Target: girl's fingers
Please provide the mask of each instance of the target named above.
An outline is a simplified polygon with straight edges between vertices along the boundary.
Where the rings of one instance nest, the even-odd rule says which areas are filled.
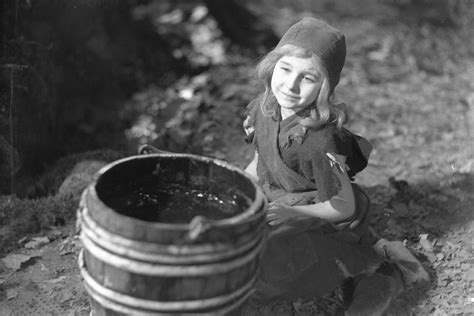
[[[279,218],[277,214],[273,213],[269,213],[268,215],[267,213],[267,223],[271,226],[275,226],[279,225],[283,223],[283,219]]]
[[[267,223],[271,226],[276,226],[281,224],[283,222],[280,220],[272,220]]]

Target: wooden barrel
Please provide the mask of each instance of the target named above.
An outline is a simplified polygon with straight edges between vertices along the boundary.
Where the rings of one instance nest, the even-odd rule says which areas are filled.
[[[84,247],[78,259],[85,286],[91,299],[93,315],[114,315],[207,314],[226,315],[237,309],[250,294],[257,276],[260,250],[266,238],[265,205],[264,195],[255,181],[238,168],[219,160],[187,154],[153,154],[129,157],[112,163],[99,170],[95,181],[83,192],[78,213],[78,222]],[[150,221],[149,210],[135,212],[136,206],[122,198],[131,192],[138,192],[136,188],[146,188],[148,193],[177,187],[188,188],[190,192],[207,192],[207,199],[219,203],[229,202],[233,209],[231,213],[224,209],[208,213],[207,209],[191,209],[185,214],[176,208],[179,219],[175,221],[169,209],[165,219],[155,216]],[[155,198],[156,205],[167,202]]]

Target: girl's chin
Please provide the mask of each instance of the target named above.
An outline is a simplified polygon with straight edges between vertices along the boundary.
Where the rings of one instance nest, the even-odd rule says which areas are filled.
[[[294,110],[296,111],[300,109],[301,108],[300,105],[294,102],[290,102],[286,100],[282,99],[284,100],[277,100],[280,106],[284,108]]]
[[[277,100],[280,106],[287,108],[293,108],[298,106],[296,102],[293,102],[285,98],[280,98],[282,97],[278,98],[277,99]]]

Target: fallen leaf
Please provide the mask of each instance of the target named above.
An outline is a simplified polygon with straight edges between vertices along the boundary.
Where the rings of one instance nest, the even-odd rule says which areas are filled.
[[[49,238],[46,236],[42,236],[44,237],[33,237],[32,240],[34,241],[43,242],[47,243],[50,242]]]
[[[62,292],[62,295],[60,300],[62,304],[63,303],[73,298],[74,296],[74,294],[69,290],[68,292],[65,288]]]
[[[459,258],[469,258],[471,256],[470,252],[469,252],[464,249],[460,249],[456,252],[456,256]]]
[[[31,259],[35,257],[35,256],[19,254],[10,254],[5,257],[6,258],[1,258],[7,268],[12,269],[16,271],[20,269],[22,264],[27,262]]]
[[[8,289],[6,292],[7,301],[8,300],[16,299],[18,297],[19,293],[17,289]]]
[[[76,246],[76,242],[74,238],[68,237],[62,242],[59,248],[60,255],[65,255],[69,254],[74,253],[74,249]]]
[[[471,264],[467,263],[461,263],[461,269],[463,270],[467,270],[471,268]]]
[[[474,168],[473,169],[474,160],[469,160],[469,161],[459,168],[459,172],[469,174]]]
[[[421,247],[425,250],[429,252],[433,252],[433,248],[432,244],[429,240],[428,238],[428,234],[420,234],[420,238],[419,243]]]
[[[25,248],[36,249],[50,242],[49,238],[47,237],[33,237],[31,241],[30,241],[25,244]]]
[[[61,276],[55,279],[47,280],[43,281],[50,284],[55,284],[60,282],[65,279],[66,279],[66,276]]]
[[[193,96],[194,94],[194,90],[190,88],[185,88],[179,91],[179,96],[184,99],[186,100],[190,100]]]
[[[63,248],[60,252],[60,256],[62,256],[74,253],[73,248],[75,247],[72,245],[68,245],[70,246],[64,247]]]
[[[72,243],[73,243],[73,245],[77,248],[82,248],[83,246],[82,241],[78,238],[80,237],[78,237],[74,239]]]
[[[469,282],[470,281],[474,281],[474,268],[471,268],[465,272],[465,277],[464,279]]]

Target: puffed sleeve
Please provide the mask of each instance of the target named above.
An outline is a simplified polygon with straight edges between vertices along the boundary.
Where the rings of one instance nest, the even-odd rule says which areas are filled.
[[[334,128],[326,128],[313,134],[309,142],[306,146],[311,148],[303,158],[304,161],[302,170],[306,176],[312,178],[317,188],[319,201],[325,201],[338,194],[341,188],[341,184],[335,173],[335,168],[339,168],[347,171],[349,177],[352,181],[355,175],[367,166],[369,156],[372,147],[368,141],[361,137],[352,133],[345,129],[340,129]],[[340,163],[336,156],[341,156],[345,157],[345,163]]]
[[[335,153],[345,156],[347,159],[346,163],[348,168],[348,174],[352,181],[356,174],[361,171],[367,166],[370,154],[372,150],[372,145],[364,138],[358,135],[352,133],[346,129],[341,129],[336,135],[334,142],[334,147]]]

